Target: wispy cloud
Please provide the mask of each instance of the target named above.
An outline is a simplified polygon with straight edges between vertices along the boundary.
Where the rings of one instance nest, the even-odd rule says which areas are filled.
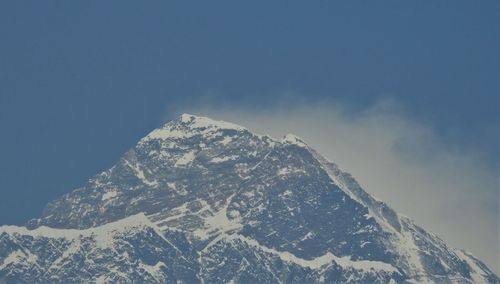
[[[264,106],[225,105],[218,103],[211,103],[210,97],[200,101],[197,105],[184,106],[174,110],[204,115],[237,123],[257,132],[279,137],[287,133],[293,133],[302,138],[326,157],[354,176],[369,193],[386,202],[398,211],[411,217],[428,230],[438,235],[453,246],[470,251],[488,264],[490,268],[499,272],[499,256],[498,173],[475,154],[473,149],[466,151],[449,143],[445,143],[431,126],[420,123],[409,118],[394,101],[384,100],[362,110],[349,109],[337,103],[329,101],[310,103],[289,98],[287,103]]]

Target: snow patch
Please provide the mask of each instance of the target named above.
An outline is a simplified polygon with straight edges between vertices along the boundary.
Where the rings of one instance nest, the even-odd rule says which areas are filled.
[[[207,117],[197,116],[185,113],[181,115],[181,122],[184,123],[189,123],[190,128],[209,128],[228,129],[240,130],[245,130],[247,129],[243,127],[235,124],[224,121],[215,120]]]
[[[192,133],[180,130],[169,128],[160,128],[154,130],[141,140],[141,142],[145,142],[150,140],[161,139],[159,140],[177,139],[188,138],[192,137],[197,133]]]
[[[455,254],[461,259],[467,262],[467,263],[471,269],[471,274],[470,272],[471,277],[475,284],[476,283],[487,283],[485,275],[484,275],[479,272],[483,271],[476,263],[476,261],[467,253],[461,250],[455,250]]]
[[[187,114],[182,114],[179,118],[166,124],[162,127],[154,130],[145,137],[140,140],[139,144],[143,144],[153,140],[172,140],[185,139],[200,135],[213,135],[216,133],[221,136],[223,134],[218,130],[229,130],[244,131],[247,129],[238,125],[223,121],[214,120],[209,118]],[[225,137],[221,142],[225,145],[231,141],[231,137]]]
[[[156,181],[149,181],[145,176],[144,172],[138,163],[134,163],[127,160],[127,159],[123,159],[124,163],[132,170],[137,178],[138,178],[145,184],[153,187],[158,186],[158,182]]]
[[[118,193],[117,191],[110,191],[105,193],[104,193],[102,197],[102,201],[106,201],[115,197],[119,194]]]
[[[166,267],[165,263],[164,263],[160,261],[154,265],[149,265],[142,262],[139,262],[138,266],[144,270],[150,275],[157,281],[160,283],[164,282],[163,280],[162,282],[163,276],[163,274],[162,267]]]
[[[367,271],[375,270],[389,272],[395,272],[399,273],[397,269],[391,265],[383,262],[377,261],[360,260],[354,261],[348,256],[338,257],[329,252],[321,256],[309,260],[300,258],[289,252],[276,250],[262,245],[255,240],[243,236],[238,234],[234,234],[230,235],[225,235],[223,239],[232,240],[240,240],[251,246],[259,249],[265,252],[276,255],[284,261],[313,269],[318,269],[331,264],[334,262],[344,268],[351,268],[356,270]]]
[[[10,264],[13,263],[17,263],[21,261],[24,261],[29,258],[24,252],[20,250],[16,250],[16,251],[11,252],[4,260],[2,264],[0,264],[0,270],[1,270],[6,267]]]
[[[214,235],[242,228],[243,226],[239,221],[239,212],[237,214],[231,211],[231,215],[228,214],[228,207],[231,201],[235,194],[233,194],[227,201],[223,208],[214,214],[204,219],[204,227],[193,231],[193,235],[200,239],[205,240],[209,238]],[[228,217],[228,215],[234,218],[230,220]]]
[[[401,241],[397,242],[402,245],[397,248],[401,254],[405,255],[409,265],[412,270],[416,274],[426,273],[422,264],[421,259],[419,253],[420,250],[416,244],[412,235],[411,232],[403,232],[398,239]]]
[[[220,157],[215,157],[210,160],[211,163],[220,163],[228,161],[235,160],[240,157],[237,155],[232,155],[228,156]]]
[[[220,143],[224,145],[225,146],[227,146],[233,139],[233,138],[229,136],[225,136],[227,137],[224,137],[222,141]]]
[[[303,174],[307,173],[302,169],[296,168],[285,167],[287,168],[282,168],[277,171],[277,175],[280,176],[286,176],[294,174]]]
[[[143,213],[139,213],[114,222],[108,223],[100,226],[87,229],[59,229],[42,226],[32,230],[27,229],[26,227],[14,226],[10,225],[0,226],[0,234],[5,233],[15,235],[24,235],[31,236],[35,238],[43,237],[48,238],[73,240],[82,237],[89,237],[94,236],[96,239],[96,243],[103,242],[101,243],[106,243],[106,239],[112,238],[114,234],[126,232],[134,228],[142,228],[148,226],[154,226]]]
[[[184,166],[188,165],[193,162],[194,159],[196,155],[196,153],[195,151],[191,151],[185,154],[180,158],[176,161],[175,166]]]

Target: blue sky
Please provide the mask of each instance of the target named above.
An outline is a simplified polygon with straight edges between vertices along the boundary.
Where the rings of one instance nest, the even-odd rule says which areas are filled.
[[[202,100],[230,105],[261,107],[282,103],[292,98],[314,104],[327,100],[337,102],[353,117],[382,100],[394,100],[407,119],[428,125],[444,145],[478,155],[481,165],[498,172],[500,119],[500,1],[383,1],[319,1],[306,3],[302,1],[166,1],[162,2],[94,1],[69,2],[61,1],[3,1],[0,5],[0,223],[19,224],[39,214],[47,202],[82,185],[91,176],[113,165],[122,154],[148,132],[176,114],[181,106],[199,105]],[[496,189],[477,188],[477,195]]]

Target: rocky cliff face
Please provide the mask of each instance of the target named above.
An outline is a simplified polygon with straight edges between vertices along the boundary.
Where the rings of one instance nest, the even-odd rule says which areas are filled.
[[[281,140],[255,134],[240,126],[207,118],[184,114],[146,136],[110,169],[89,180],[86,185],[48,204],[41,217],[30,221],[25,228],[0,226],[0,281],[29,282],[135,282],[140,281],[153,282],[216,283],[227,282],[250,283],[400,283],[423,282],[450,283],[499,283],[499,278],[478,260],[466,252],[448,247],[442,240],[419,227],[364,191],[352,177],[324,158],[296,136],[290,135]]]

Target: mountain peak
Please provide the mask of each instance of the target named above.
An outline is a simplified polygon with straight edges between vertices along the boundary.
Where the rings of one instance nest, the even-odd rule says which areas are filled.
[[[188,138],[197,135],[207,135],[222,130],[227,130],[246,131],[247,129],[241,126],[221,120],[216,120],[206,117],[183,113],[175,119],[167,123],[160,128],[154,130],[141,140],[142,142],[157,139],[163,140],[172,139],[179,139]]]
[[[232,129],[241,131],[247,129],[239,125],[220,120],[216,120],[208,117],[194,115],[192,114],[183,113],[174,121],[179,122],[191,128],[209,128],[228,129]]]
[[[406,283],[499,283],[498,277],[473,256],[448,246],[440,239],[419,227],[411,220],[400,215],[384,203],[373,198],[352,177],[327,160],[297,136],[289,133],[279,140],[253,133],[238,125],[191,114],[184,114],[152,132],[133,148],[113,167],[92,179],[84,186],[48,204],[41,217],[35,222],[39,229],[0,227],[0,282],[33,282],[41,277],[63,277],[61,282],[93,282],[87,275],[104,276],[91,270],[78,274],[81,264],[72,260],[89,254],[89,263],[105,263],[106,267],[121,269],[120,275],[104,275],[112,282],[168,282],[166,277],[187,276],[179,280],[188,283]],[[43,236],[45,246],[41,250],[39,240],[32,235]],[[61,266],[59,258],[74,266]],[[117,254],[103,259],[101,255],[109,255],[109,250]],[[138,276],[130,275],[129,271],[143,273]],[[74,279],[67,279],[68,275],[79,275]],[[157,280],[147,280],[145,273]],[[87,253],[105,251],[100,255]],[[4,281],[3,275],[11,275]]]

